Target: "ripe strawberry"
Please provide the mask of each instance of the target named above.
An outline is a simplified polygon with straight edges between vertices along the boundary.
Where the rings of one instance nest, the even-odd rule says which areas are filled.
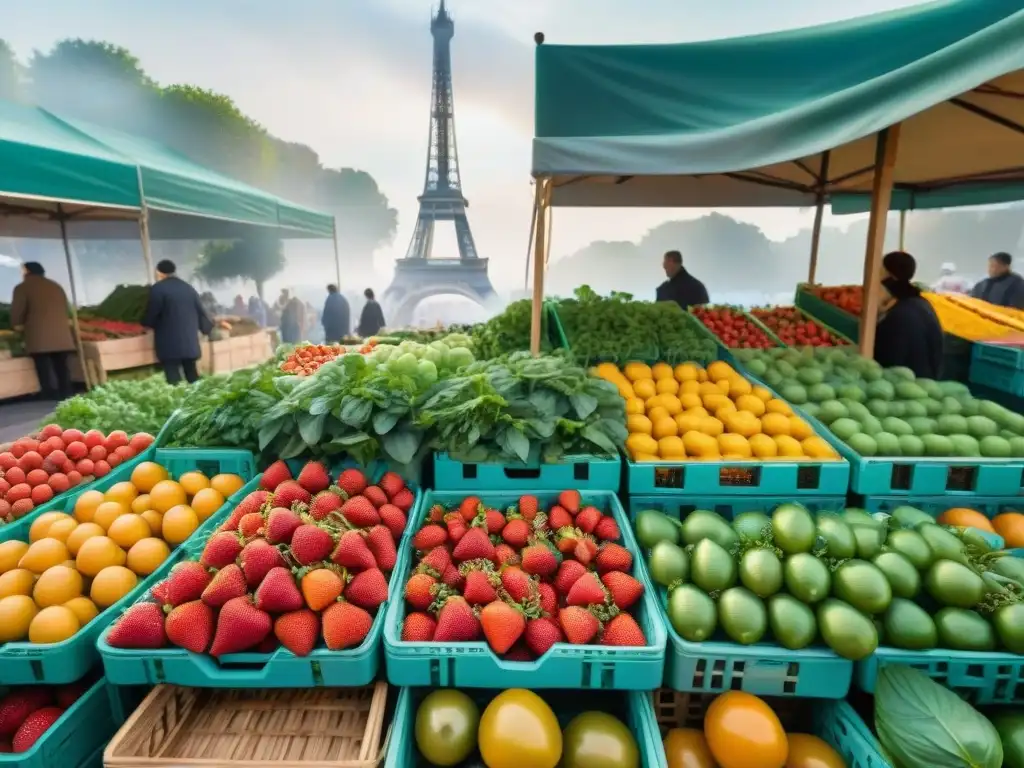
[[[522,561],[519,555],[512,547],[505,543],[500,543],[495,546],[495,552],[492,560],[496,566],[511,565],[517,565]]]
[[[391,503],[406,513],[411,509],[415,501],[415,497],[412,491],[407,488],[404,488],[391,498]]]
[[[332,567],[324,567],[308,570],[300,576],[300,588],[307,607],[315,611],[321,611],[334,602],[343,594],[345,584],[344,579],[345,571],[339,572]]]
[[[385,493],[391,500],[400,492],[406,488],[405,483],[401,476],[394,472],[388,472],[376,483]]]
[[[258,609],[272,613],[285,613],[300,610],[304,605],[303,597],[290,570],[284,567],[275,567],[268,572],[254,593],[254,603]]]
[[[444,504],[436,503],[430,507],[426,516],[426,521],[429,522],[439,523],[443,521],[448,511]]]
[[[593,532],[596,537],[603,541],[616,541],[620,539],[621,535],[618,525],[613,517],[609,515],[603,515],[595,527]]]
[[[414,536],[412,542],[414,549],[423,551],[430,550],[443,544],[448,540],[448,533],[446,529],[439,525],[433,524],[426,524]]]
[[[631,575],[617,571],[611,571],[601,576],[601,581],[607,589],[615,606],[622,610],[629,608],[637,602],[643,594],[644,590],[643,584]]]
[[[456,595],[447,598],[441,606],[437,615],[437,626],[433,638],[435,642],[466,642],[478,640],[480,632],[480,624],[471,607],[465,599]]]
[[[286,462],[282,460],[278,460],[265,470],[261,478],[260,487],[268,491],[274,492],[283,482],[292,479],[292,474]]]
[[[536,657],[521,638],[513,647],[503,655],[503,660],[511,662],[532,662]]]
[[[297,479],[298,484],[311,494],[317,494],[327,489],[331,483],[331,478],[328,470],[320,461],[311,461],[306,464],[302,468]]]
[[[361,528],[375,525],[380,522],[380,516],[373,504],[363,496],[357,496],[345,502],[341,508],[340,513],[352,526]]]
[[[561,564],[553,580],[554,587],[561,596],[566,596],[574,583],[587,572],[587,568],[576,560],[564,560]]]
[[[369,633],[373,623],[373,617],[365,610],[348,602],[340,601],[329,606],[322,614],[322,631],[325,642],[329,650],[335,651],[361,645]]]
[[[157,583],[151,588],[150,593],[154,601],[161,605],[165,604],[167,601],[167,583],[166,580]]]
[[[291,508],[295,503],[307,504],[311,501],[312,495],[297,482],[293,480],[286,480],[275,489],[273,496],[273,503],[275,507]]]
[[[618,613],[605,627],[600,641],[602,645],[621,646],[647,646],[647,641],[645,635],[633,617],[627,613]]]
[[[280,615],[275,621],[273,627],[274,636],[283,646],[296,656],[308,656],[319,641],[320,627],[320,618],[313,610],[301,609]]]
[[[260,584],[265,576],[272,568],[286,565],[280,550],[263,539],[256,539],[245,546],[239,557],[239,562],[249,587],[254,588]]]
[[[28,687],[15,690],[5,696],[0,701],[0,738],[8,739],[13,736],[28,716],[35,711],[53,703],[53,691],[47,687]]]
[[[502,586],[514,602],[524,604],[534,601],[538,598],[536,583],[525,571],[518,567],[514,566],[504,568],[500,575]]]
[[[572,516],[563,507],[555,505],[548,514],[548,524],[551,529],[556,531],[567,527],[571,528],[573,524]]]
[[[272,630],[272,621],[270,615],[255,607],[249,595],[231,599],[220,609],[214,640],[209,652],[211,656],[218,657],[228,654],[241,652],[249,649],[263,641]]]
[[[601,629],[600,620],[585,608],[580,606],[570,606],[559,610],[559,624],[568,642],[574,644],[585,644],[590,642]]]
[[[146,602],[132,605],[121,617],[108,633],[106,640],[111,647],[127,649],[156,649],[165,647],[167,642],[164,624],[164,613],[160,606],[155,603]]]
[[[331,513],[338,512],[342,507],[344,503],[344,498],[333,490],[325,490],[316,494],[310,503],[308,513],[315,521],[321,521],[327,518]]]
[[[64,714],[65,710],[58,707],[45,707],[35,711],[26,718],[15,734],[12,740],[12,752],[17,753],[23,753],[32,748],[36,743],[59,718]]]
[[[523,549],[521,553],[523,571],[546,578],[555,572],[559,566],[559,558],[551,547],[545,542],[538,542]]]
[[[242,536],[247,539],[262,535],[265,524],[265,520],[262,513],[254,512],[243,516],[239,522],[238,529]]]
[[[275,506],[269,513],[266,523],[266,540],[272,544],[290,544],[295,531],[302,525],[302,520],[293,510]]]
[[[405,530],[407,522],[407,516],[401,509],[391,504],[384,504],[378,510],[382,523],[388,527],[395,541],[400,540]]]
[[[350,468],[342,471],[339,476],[336,485],[350,498],[360,494],[366,489],[368,483],[364,474],[361,470],[354,468]]]
[[[467,523],[476,518],[480,511],[482,504],[480,499],[475,496],[469,496],[460,503],[458,511],[462,519]]]
[[[575,581],[566,596],[566,605],[573,606],[604,605],[607,600],[607,594],[602,583],[593,572],[588,572]]]
[[[559,494],[557,504],[574,516],[580,511],[581,501],[581,494],[576,490],[566,490]]]
[[[501,512],[495,509],[488,508],[484,510],[481,517],[476,518],[480,522],[476,523],[483,526],[489,535],[496,535],[501,533],[506,523],[506,518]]]
[[[533,653],[540,656],[547,652],[555,643],[564,642],[565,638],[560,626],[553,618],[541,617],[528,621],[524,633],[525,642]]]
[[[428,573],[436,578],[440,578],[445,571],[451,564],[451,559],[450,554],[446,548],[442,547],[436,547],[423,555],[417,567],[417,572],[424,572]]]
[[[562,555],[572,556],[579,540],[583,534],[577,530],[571,527],[563,527],[556,530],[555,543],[557,548]]]
[[[465,585],[465,580],[459,569],[453,564],[449,564],[443,573],[441,579],[444,584],[457,591],[461,591]]]
[[[610,571],[617,571],[628,572],[632,570],[633,558],[628,549],[614,542],[605,542],[599,549],[595,560],[595,564],[599,573],[606,573]]]
[[[585,565],[589,565],[597,555],[598,551],[598,547],[592,536],[588,535],[581,536],[573,550],[573,556],[579,561]]]
[[[468,524],[457,511],[446,515],[444,520],[448,533],[448,538],[453,542],[458,543],[468,530]]]
[[[413,612],[406,615],[402,627],[401,640],[405,642],[428,642],[433,640],[437,624],[433,617],[423,612]]]
[[[365,539],[358,531],[350,530],[343,534],[330,557],[332,562],[349,569],[364,569],[376,567],[376,561],[372,552],[369,548]]]
[[[249,591],[249,587],[245,580],[245,575],[237,565],[232,563],[223,567],[213,575],[213,580],[207,588],[203,590],[202,601],[212,608],[219,608],[230,600],[244,595]]]
[[[243,546],[237,533],[232,531],[220,531],[213,534],[205,546],[199,562],[208,568],[220,569],[236,561],[242,550]]]
[[[329,532],[315,524],[308,523],[302,525],[294,531],[289,549],[293,559],[300,565],[307,565],[324,560],[330,555],[334,547],[334,540]]]
[[[166,635],[170,643],[195,653],[205,653],[213,637],[215,621],[214,611],[200,599],[176,606],[168,615],[165,622]]]
[[[471,605],[478,605],[490,603],[497,598],[496,585],[500,584],[500,580],[493,571],[493,566],[490,561],[484,560],[464,562],[459,569],[465,578],[465,585],[462,591],[465,598]]]
[[[219,527],[218,531],[228,531],[237,532],[241,520],[246,514],[261,511],[270,496],[269,492],[261,489],[250,493],[231,511],[231,513],[224,523]]]
[[[374,557],[377,567],[385,571],[393,570],[397,560],[397,549],[391,533],[385,525],[376,525],[367,532],[366,541],[367,545]]]
[[[379,508],[385,504],[389,503],[389,499],[382,489],[375,485],[373,486],[369,486],[360,494],[369,501],[370,501],[374,508]]]
[[[529,523],[523,517],[516,517],[509,520],[500,532],[503,540],[512,547],[519,548],[525,547],[528,541],[531,531]]]
[[[550,584],[546,582],[540,582],[538,586],[539,601],[541,610],[544,614],[551,615],[556,615],[558,608],[558,596],[554,587]]]
[[[270,654],[275,652],[281,645],[277,638],[272,633],[267,635],[264,639],[250,650],[250,652],[260,654]]]
[[[211,581],[212,577],[208,570],[198,561],[187,561],[180,563],[173,568],[167,580],[166,593],[166,602],[173,606],[176,606],[199,599],[204,591]]]
[[[345,588],[345,598],[351,603],[367,610],[372,611],[385,602],[388,597],[388,585],[387,580],[380,568],[370,568],[355,575]]]
[[[532,495],[524,495],[520,497],[518,505],[518,513],[526,520],[532,522],[538,514],[540,507],[538,499]]]
[[[438,583],[437,579],[426,573],[414,573],[406,583],[404,595],[407,602],[415,610],[426,611],[435,600],[435,587]]]
[[[519,610],[501,600],[497,600],[484,606],[480,615],[480,624],[484,635],[488,643],[495,652],[502,654],[509,650],[519,638],[525,629],[526,621],[524,614]]]
[[[472,527],[465,534],[456,545],[452,553],[453,560],[460,562],[477,559],[490,559],[494,554],[494,547],[485,531],[480,528]]]
[[[586,506],[580,510],[575,519],[575,526],[585,533],[592,533],[603,516],[600,510],[593,506]]]

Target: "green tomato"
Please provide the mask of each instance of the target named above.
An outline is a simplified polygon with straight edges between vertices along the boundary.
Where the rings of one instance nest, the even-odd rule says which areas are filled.
[[[453,766],[464,760],[475,750],[480,713],[475,703],[465,694],[457,690],[441,689],[434,691],[425,697],[416,712],[415,729],[416,744],[423,757],[430,763],[437,766]]]
[[[640,763],[639,750],[635,739],[625,724],[617,718],[604,712],[590,711],[579,714],[567,725],[563,733],[562,768],[639,768]]]

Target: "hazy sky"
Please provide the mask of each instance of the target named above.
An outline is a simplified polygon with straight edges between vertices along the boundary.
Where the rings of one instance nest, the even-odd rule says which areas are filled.
[[[147,72],[160,83],[189,83],[228,94],[243,110],[280,138],[310,145],[327,165],[360,167],[372,173],[401,215],[395,246],[377,253],[380,271],[406,250],[424,176],[430,88],[430,0],[180,0],[154,3],[135,0],[51,0],[36,4],[20,3],[17,12],[5,14],[2,33],[23,59],[67,36],[106,40],[127,47],[138,56]],[[447,0],[457,23],[453,49],[457,132],[465,193],[470,201],[470,221],[480,254],[491,258],[492,281],[506,289],[521,285],[532,201],[529,174],[533,103],[533,32],[543,31],[550,43],[632,43],[680,41],[732,36],[812,24],[915,4],[910,0],[848,0],[842,3],[797,0]],[[567,254],[596,239],[636,239],[664,219],[697,216],[702,210],[556,210],[552,258]],[[810,224],[810,213],[776,209],[729,212],[737,218],[758,224],[771,237],[780,239]],[[454,236],[439,232],[434,245],[436,255],[453,255]]]

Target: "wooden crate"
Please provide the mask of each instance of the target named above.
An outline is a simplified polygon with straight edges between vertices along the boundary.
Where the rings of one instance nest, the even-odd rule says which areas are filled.
[[[121,339],[113,339],[101,341],[83,341],[83,350],[87,368],[94,383],[102,384],[107,382],[107,372],[157,365],[158,362],[155,355],[153,333],[148,331],[143,335]]]
[[[40,388],[33,361],[28,357],[14,357],[0,360],[0,399],[13,398],[38,393]]]
[[[110,742],[103,755],[104,768],[249,768],[371,768],[383,759],[382,736],[388,689],[387,682],[360,688],[263,689],[199,689],[160,685],[153,690]]]
[[[200,372],[206,374],[217,374],[230,372],[262,363],[272,355],[270,336],[265,329],[253,334],[233,337],[215,341],[204,341],[202,345],[203,355],[199,364]]]

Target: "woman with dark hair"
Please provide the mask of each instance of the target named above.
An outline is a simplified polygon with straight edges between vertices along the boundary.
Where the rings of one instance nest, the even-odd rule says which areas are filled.
[[[364,339],[378,334],[385,327],[386,323],[381,306],[375,299],[374,291],[368,287],[364,292],[366,302],[363,308],[357,330],[358,335]]]
[[[936,379],[941,377],[943,354],[943,332],[939,321],[931,305],[921,294],[921,290],[911,282],[916,270],[916,261],[909,253],[895,250],[884,257],[882,287],[892,303],[877,325],[874,350],[874,359],[884,367],[902,366],[911,369],[919,377]]]

